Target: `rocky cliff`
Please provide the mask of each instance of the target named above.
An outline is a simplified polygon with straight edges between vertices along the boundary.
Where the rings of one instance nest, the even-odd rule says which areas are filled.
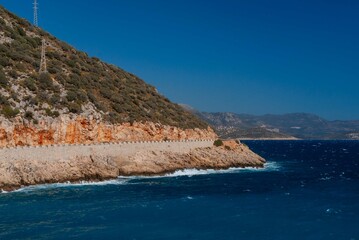
[[[88,144],[108,142],[135,141],[152,141],[173,140],[214,139],[217,137],[211,128],[203,129],[196,128],[194,129],[183,129],[173,126],[163,125],[159,123],[147,122],[143,123],[139,122],[116,124],[108,124],[98,119],[75,116],[64,115],[56,119],[48,118],[41,121],[35,125],[30,122],[25,122],[20,117],[11,122],[4,119],[0,123],[0,147],[29,146],[35,146],[59,144]]]

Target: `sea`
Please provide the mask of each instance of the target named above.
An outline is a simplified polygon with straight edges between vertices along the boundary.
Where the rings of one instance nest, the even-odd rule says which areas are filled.
[[[97,183],[84,182],[79,184],[54,184],[23,188],[14,192],[0,192],[0,239],[173,239],[196,239],[201,240],[216,239],[316,239],[336,239],[359,240],[359,141],[244,141],[250,148],[265,158],[267,162],[264,169],[232,169],[219,171],[191,169],[160,177],[120,177],[115,180]]]

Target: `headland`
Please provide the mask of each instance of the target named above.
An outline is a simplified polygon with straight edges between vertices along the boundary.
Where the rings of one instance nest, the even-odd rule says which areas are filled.
[[[212,140],[184,140],[182,141],[149,141],[106,143],[87,145],[83,144],[73,145],[57,145],[38,147],[21,147],[0,149],[0,190],[11,191],[26,186],[39,184],[69,182],[90,181],[101,181],[116,178],[120,176],[147,176],[160,175],[186,169],[225,169],[233,167],[251,167],[260,168],[264,166],[265,160],[250,150],[246,145],[233,141],[224,141],[222,146],[214,146]]]

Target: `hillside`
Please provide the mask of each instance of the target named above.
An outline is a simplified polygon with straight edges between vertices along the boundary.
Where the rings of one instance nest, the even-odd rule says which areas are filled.
[[[279,115],[274,115],[270,114],[259,116],[245,114],[225,113],[205,113],[196,111],[192,111],[215,128],[218,134],[224,138],[284,138],[293,136],[293,137],[301,139],[359,139],[359,121],[329,121],[313,114],[302,113],[298,113]]]
[[[147,84],[138,77],[115,66],[105,63],[94,57],[90,57],[85,53],[77,50],[44,31],[33,26],[27,21],[16,16],[0,6],[0,116],[12,122],[17,118],[26,123],[37,124],[42,120],[66,115],[73,116],[94,117],[108,123],[117,124],[129,122],[151,122],[188,129],[198,128],[203,129],[207,128],[207,124],[158,93],[154,87]],[[41,39],[47,40],[47,59],[48,73],[39,74],[41,54]]]
[[[107,142],[132,141],[149,141],[197,139],[213,139],[217,137],[207,123],[193,114],[186,111],[178,105],[173,103],[159,93],[156,88],[147,84],[138,77],[115,66],[105,63],[94,57],[90,57],[85,53],[77,50],[37,27],[9,12],[0,6],[0,147],[33,146],[60,144],[89,144]],[[40,73],[41,52],[43,39],[46,43],[47,71]]]

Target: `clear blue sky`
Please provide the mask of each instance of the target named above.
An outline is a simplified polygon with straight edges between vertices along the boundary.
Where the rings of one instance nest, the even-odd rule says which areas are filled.
[[[329,119],[359,119],[359,1],[355,0],[182,0],[58,0],[40,0],[39,23],[41,27],[77,48],[118,66],[137,75],[156,87],[173,101],[188,104],[202,111],[226,111],[255,114],[301,112],[315,113]],[[0,0],[0,4],[17,14],[32,21],[32,0]]]

